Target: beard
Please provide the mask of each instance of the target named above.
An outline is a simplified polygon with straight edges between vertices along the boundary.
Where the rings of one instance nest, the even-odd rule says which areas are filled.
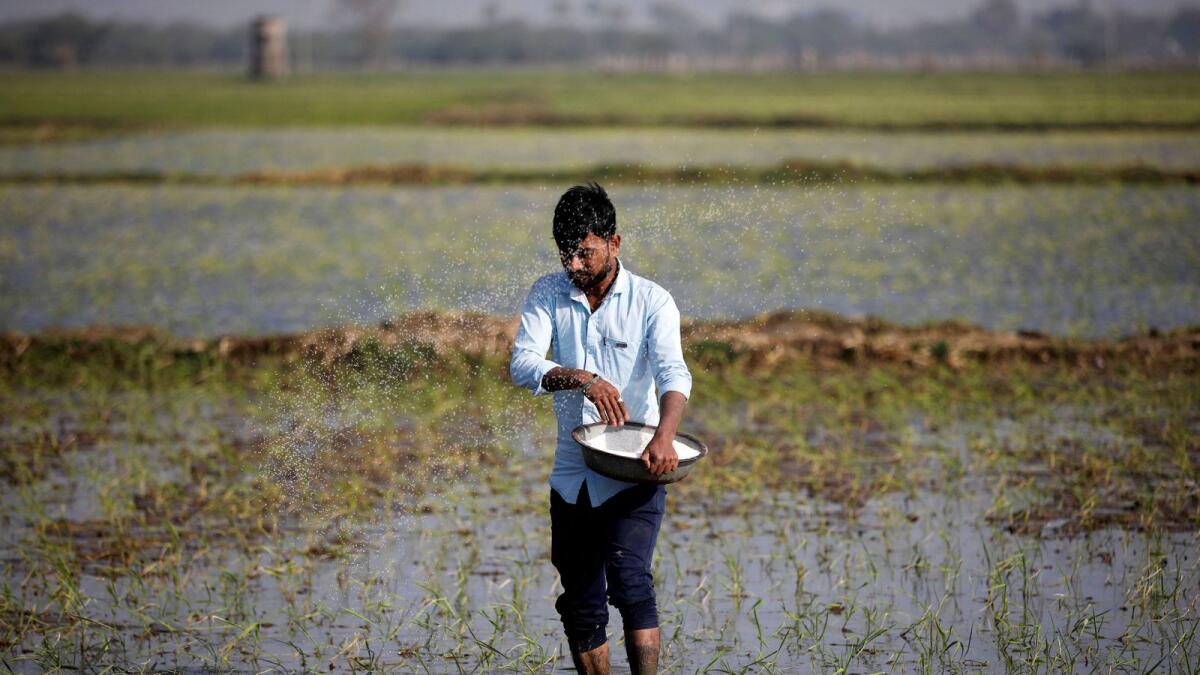
[[[585,291],[592,289],[605,279],[612,272],[613,265],[610,259],[595,275],[587,275],[577,276],[573,274],[569,274],[572,283],[578,288]]]

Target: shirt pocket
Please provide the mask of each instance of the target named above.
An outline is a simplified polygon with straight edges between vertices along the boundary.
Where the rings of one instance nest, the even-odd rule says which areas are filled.
[[[643,345],[641,337],[630,334],[625,336],[613,334],[601,336],[600,348],[603,361],[611,377],[619,387],[623,387],[632,379],[637,362],[637,358]]]

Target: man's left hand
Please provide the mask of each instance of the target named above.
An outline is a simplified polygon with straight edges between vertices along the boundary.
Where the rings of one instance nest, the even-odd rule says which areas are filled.
[[[641,455],[641,462],[653,475],[661,475],[672,471],[678,467],[679,461],[678,455],[673,446],[673,439],[669,439],[659,435],[655,435]]]

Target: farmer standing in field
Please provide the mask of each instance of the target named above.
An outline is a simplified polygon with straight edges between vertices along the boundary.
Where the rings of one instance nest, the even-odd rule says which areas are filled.
[[[555,460],[550,479],[551,555],[564,589],[556,601],[576,669],[582,673],[609,673],[606,597],[622,613],[629,664],[634,674],[656,673],[661,636],[650,564],[665,509],[665,486],[641,485],[608,478],[589,469],[571,432],[578,425],[600,421],[620,427],[628,419],[658,427],[640,460],[657,476],[675,469],[679,461],[673,443],[693,381],[682,355],[679,312],[669,291],[629,271],[618,258],[622,236],[616,233],[616,211],[602,187],[592,183],[570,188],[559,200],[553,216],[553,232],[564,271],[544,275],[533,284],[525,302],[509,365],[513,382],[539,395],[554,392],[557,433]],[[544,358],[550,348],[552,360]]]

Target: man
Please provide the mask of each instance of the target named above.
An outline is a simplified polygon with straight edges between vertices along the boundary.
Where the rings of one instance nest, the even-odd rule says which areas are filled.
[[[533,284],[525,302],[509,368],[513,381],[539,395],[552,392],[558,425],[555,460],[549,482],[553,563],[561,577],[563,591],[556,603],[576,668],[581,673],[609,673],[609,654],[606,631],[608,612],[605,596],[621,612],[631,671],[636,674],[655,674],[659,654],[660,632],[650,564],[665,508],[665,488],[614,480],[589,470],[570,432],[578,425],[600,421],[620,427],[628,419],[658,427],[640,459],[656,476],[677,468],[679,459],[672,444],[691,390],[692,378],[682,356],[679,312],[670,294],[660,286],[629,271],[618,257],[622,236],[616,233],[616,212],[604,189],[594,183],[568,189],[558,203],[553,216],[553,232],[564,271],[544,275]],[[553,361],[544,358],[550,348]]]

